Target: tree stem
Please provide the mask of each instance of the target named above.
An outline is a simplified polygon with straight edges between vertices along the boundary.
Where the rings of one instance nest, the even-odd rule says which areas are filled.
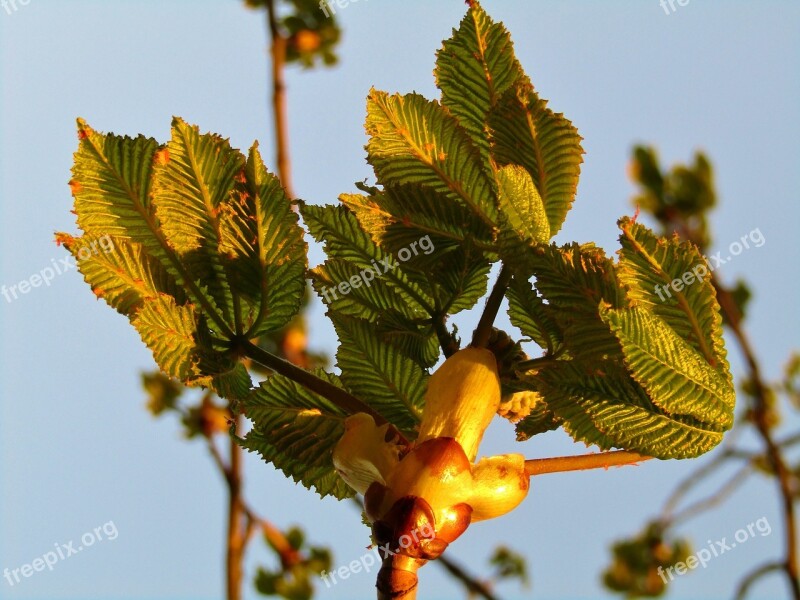
[[[241,450],[234,435],[229,438],[230,455],[229,464],[225,474],[229,490],[228,515],[228,527],[226,561],[226,574],[227,600],[240,600],[241,596],[242,569],[243,555],[246,542],[245,538],[244,509],[241,494]],[[236,416],[235,430],[237,434],[240,422],[240,417]]]
[[[272,96],[272,106],[273,120],[275,131],[276,157],[278,176],[286,193],[290,198],[294,198],[291,174],[288,140],[288,125],[286,95],[286,89],[284,74],[287,40],[281,33],[278,24],[274,0],[268,0],[266,4],[269,31],[270,35]]]
[[[476,578],[465,571],[463,567],[448,558],[445,553],[437,558],[436,562],[441,565],[444,569],[463,584],[470,596],[482,597],[486,600],[498,600],[486,584]]]
[[[525,471],[530,476],[535,476],[550,473],[585,470],[634,464],[649,460],[653,458],[631,451],[623,450],[575,456],[570,456],[541,459],[530,459],[525,461]]]
[[[272,370],[324,397],[349,414],[353,414],[361,412],[371,415],[375,421],[376,425],[382,425],[387,423],[386,419],[369,406],[348,392],[285,360],[270,353],[249,341],[241,343],[242,349],[247,357],[267,368]]]
[[[498,312],[513,274],[511,270],[503,263],[493,288],[488,298],[483,312],[473,335],[472,344],[473,347],[484,348],[488,345],[494,323]]]
[[[782,506],[785,525],[785,561],[783,568],[794,600],[800,600],[800,575],[798,568],[797,528],[791,479],[791,472],[780,449],[772,437],[772,432],[768,421],[769,411],[768,389],[762,377],[756,355],[742,326],[740,313],[733,298],[727,289],[712,275],[711,281],[716,291],[721,310],[727,318],[729,327],[736,338],[749,369],[750,379],[753,383],[755,404],[752,410],[752,419],[765,447],[767,457],[776,475]]]
[[[378,574],[376,586],[378,600],[415,600],[417,595],[418,583],[417,571],[425,564],[425,560],[411,558],[400,554],[388,555],[383,559],[382,566]]]

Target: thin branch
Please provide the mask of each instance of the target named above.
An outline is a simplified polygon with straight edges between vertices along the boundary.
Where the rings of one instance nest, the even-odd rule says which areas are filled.
[[[575,471],[629,465],[634,465],[652,458],[632,451],[616,451],[574,456],[569,456],[540,459],[529,459],[525,461],[525,471],[530,477],[549,473]]]
[[[273,524],[265,519],[257,515],[248,507],[246,507],[246,513],[248,518],[248,522],[253,526],[258,525],[270,545],[278,555],[281,563],[282,569],[287,570],[302,560],[302,556],[300,552],[293,547],[282,531]]]
[[[752,585],[761,577],[775,571],[779,571],[783,570],[784,566],[781,562],[769,562],[756,569],[746,576],[738,585],[735,595],[735,600],[743,600]]]
[[[500,600],[493,593],[486,584],[482,582],[467,572],[457,562],[450,560],[445,554],[441,554],[436,561],[436,562],[442,566],[449,574],[462,583],[471,596],[473,594],[488,600]]]
[[[720,467],[729,459],[736,455],[736,451],[733,447],[728,447],[716,455],[713,459],[690,474],[678,484],[664,504],[661,521],[665,522],[668,521],[682,498],[701,481]],[[740,430],[736,428],[729,435],[728,442],[733,442],[738,435]]]
[[[785,527],[785,554],[786,558],[784,569],[794,600],[800,600],[800,573],[798,569],[797,529],[793,492],[791,484],[791,472],[784,459],[781,451],[773,439],[768,418],[769,412],[768,389],[762,377],[755,353],[742,327],[741,315],[730,293],[713,274],[710,279],[716,291],[721,310],[726,315],[729,327],[736,338],[749,369],[754,391],[753,395],[755,403],[752,413],[754,424],[763,441],[768,459],[776,475],[782,504]]]
[[[228,489],[228,524],[226,554],[226,600],[240,600],[241,596],[242,568],[243,555],[250,535],[249,519],[245,520],[246,511],[241,492],[241,450],[235,440],[235,436],[230,436],[230,463],[226,464],[210,434],[204,434],[211,455],[218,468],[223,475]],[[235,432],[238,428],[240,419],[236,417]]]
[[[275,4],[274,0],[267,0],[266,4],[267,12],[267,24],[270,36],[272,96],[272,110],[275,133],[277,172],[280,180],[286,193],[290,198],[294,198],[290,164],[288,141],[288,125],[286,95],[286,87],[284,77],[284,69],[286,61],[287,38],[281,33],[278,23]]]
[[[440,345],[446,358],[448,358],[458,351],[458,343],[455,338],[447,329],[444,317],[440,315],[435,315],[432,322]]]
[[[372,408],[348,392],[285,360],[270,353],[249,341],[243,341],[240,346],[245,355],[257,363],[284,376],[293,381],[322,396],[349,414],[353,414],[361,412],[371,415],[378,426],[384,424],[388,421]]]
[[[546,354],[540,357],[533,358],[517,363],[514,367],[515,371],[519,372],[523,372],[540,367],[543,365],[550,364],[557,361],[562,352],[557,351],[553,354]]]
[[[685,521],[703,512],[721,504],[729,498],[747,479],[753,472],[751,463],[747,465],[739,470],[717,491],[706,498],[690,505],[678,513],[669,518],[668,523],[672,525]]]
[[[494,323],[498,312],[513,274],[510,268],[503,264],[493,288],[488,298],[483,312],[473,335],[472,346],[480,348],[484,348],[488,345]]]
[[[241,481],[239,472],[241,449],[232,437],[231,441],[236,448],[232,455],[234,459],[229,467],[224,460],[212,436],[206,435],[205,437],[209,451],[218,469],[224,478],[231,498],[236,494],[238,514],[245,517],[245,521],[240,530],[241,536],[241,550],[238,557],[239,572],[241,572],[242,555],[257,525],[277,553],[284,568],[290,567],[301,559],[300,555],[291,545],[283,533],[272,523],[256,514],[246,501],[241,492]],[[230,536],[228,555],[230,556]],[[241,577],[239,577],[239,588],[241,583]],[[229,585],[232,583],[229,577]]]

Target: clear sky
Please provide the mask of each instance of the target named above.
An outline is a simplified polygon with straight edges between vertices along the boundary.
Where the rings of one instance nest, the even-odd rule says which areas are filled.
[[[726,281],[745,276],[756,292],[747,326],[769,377],[775,377],[800,338],[797,229],[800,180],[800,4],[792,1],[692,0],[669,15],[653,0],[582,2],[566,0],[484,0],[486,10],[510,27],[519,57],[543,97],[578,126],[587,152],[578,198],[557,241],[594,241],[612,252],[617,249],[615,220],[631,211],[625,167],[633,142],[655,142],[667,163],[689,159],[696,148],[704,148],[714,161],[721,198],[713,223],[719,250],[757,228],[767,240],[723,266]],[[0,351],[2,355],[0,435],[0,568],[15,568],[110,521],[119,534],[12,587],[0,579],[0,599],[76,599],[203,600],[222,597],[223,487],[201,444],[183,442],[174,420],[153,421],[144,408],[138,373],[153,366],[152,358],[125,319],[97,301],[74,270],[12,302],[0,298]],[[172,114],[229,137],[239,149],[259,138],[266,159],[273,155],[267,97],[264,18],[235,0],[152,1],[20,0],[16,11],[0,10],[0,169],[0,284],[17,284],[66,254],[53,243],[54,230],[75,231],[68,183],[78,115],[99,130],[167,138]],[[466,10],[461,0],[360,0],[339,12],[345,32],[339,68],[288,74],[295,189],[300,197],[315,203],[331,202],[370,174],[363,154],[365,96],[370,87],[436,96],[432,74],[434,53]],[[611,471],[547,476],[534,480],[527,502],[510,517],[476,525],[452,548],[453,557],[484,573],[493,547],[502,542],[528,556],[534,587],[501,586],[501,596],[570,599],[603,597],[599,579],[612,539],[635,532],[682,476],[698,464],[673,461]],[[368,535],[352,505],[320,500],[253,457],[246,462],[249,500],[280,526],[302,522],[313,542],[333,546],[337,566],[362,556]],[[675,583],[673,598],[728,598],[742,572],[780,552],[781,540],[775,532],[744,544]],[[772,485],[754,479],[722,509],[684,527],[698,544],[728,536],[764,515],[777,531],[780,521]],[[500,421],[491,428],[482,453],[523,452],[531,458],[581,451],[560,432],[516,445],[510,425]],[[421,571],[424,598],[461,598],[461,591],[434,564]],[[320,598],[373,598],[374,579],[361,573],[320,594]],[[311,319],[312,345],[333,355],[336,343],[317,303]],[[773,578],[756,589],[753,598],[784,598],[783,586]],[[265,553],[257,549],[248,559],[248,578]],[[732,367],[741,374],[741,357],[732,350]],[[311,263],[321,262],[321,250],[313,247]]]

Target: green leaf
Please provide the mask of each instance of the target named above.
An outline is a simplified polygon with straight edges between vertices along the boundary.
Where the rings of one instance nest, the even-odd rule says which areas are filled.
[[[387,343],[377,334],[373,325],[367,322],[341,316],[332,316],[340,342],[337,354],[337,365],[341,370],[341,380],[357,396],[366,399],[373,408],[402,431],[411,434],[420,420],[428,376],[426,371],[391,345]]]
[[[56,235],[77,258],[79,268],[97,296],[131,319],[163,371],[191,385],[205,385],[232,399],[247,393],[252,385],[245,369],[226,353],[240,336],[255,336],[281,327],[297,312],[305,286],[305,244],[290,203],[275,178],[267,173],[254,147],[248,161],[219,136],[199,133],[197,129],[175,118],[170,143],[161,148],[152,140],[95,133],[83,120],[78,122],[80,144],[76,153],[71,185],[75,199],[75,211],[83,236]]]
[[[374,322],[387,312],[403,316],[411,320],[422,318],[421,312],[409,306],[407,297],[380,277],[366,283],[361,269],[352,263],[336,259],[329,259],[309,272],[313,287],[325,304],[333,312],[363,319]],[[343,283],[347,283],[347,287],[340,287]],[[353,282],[359,287],[353,287]]]
[[[77,216],[77,225],[84,233],[98,237],[109,235],[115,238],[127,238],[140,243],[152,243],[155,237],[156,223],[154,209],[151,202],[150,190],[152,167],[158,144],[154,139],[139,136],[135,138],[124,136],[106,135],[96,132],[82,119],[78,119],[79,146],[75,154],[70,183],[75,201],[74,210]]]
[[[633,377],[647,393],[653,403],[668,413],[684,415],[726,430],[732,426],[735,401],[735,391],[726,378],[708,364],[701,355],[661,318],[640,307],[621,310],[607,310],[602,314],[620,342],[625,361]]]
[[[546,402],[541,402],[533,407],[530,414],[517,423],[515,427],[517,441],[525,441],[536,435],[554,430],[561,426],[560,422],[548,408]]]
[[[571,244],[563,247],[553,245],[538,247],[528,258],[528,266],[536,278],[536,288],[548,305],[548,311],[558,328],[563,334],[563,342],[572,357],[593,356],[597,357],[620,356],[619,343],[599,314],[599,303],[604,302],[616,308],[627,306],[624,290],[617,278],[615,264],[607,258],[602,250],[590,244],[584,245]]]
[[[528,336],[542,348],[547,350],[549,354],[553,354],[562,344],[563,334],[551,312],[551,307],[544,303],[528,281],[515,276],[509,286],[506,296],[508,303],[508,313],[511,323],[521,331],[523,335]]]
[[[249,391],[251,384],[249,376],[242,366],[224,353],[215,351],[207,337],[206,329],[201,324],[202,318],[191,305],[178,306],[172,297],[164,295],[146,301],[130,321],[153,354],[158,365],[165,374],[180,380],[187,384],[212,388],[221,396],[231,398],[243,397]]]
[[[245,413],[253,422],[254,428],[239,442],[243,447],[261,455],[264,460],[273,464],[288,476],[324,497],[330,495],[342,499],[352,496],[353,492],[336,473],[332,461],[332,451],[344,432],[344,420],[348,415],[329,401],[280,375],[275,375],[260,384],[241,404]],[[316,375],[336,385],[341,386],[337,378],[318,369]]]
[[[616,361],[592,361],[560,361],[541,371],[536,378],[536,387],[545,399],[547,406],[562,423],[563,427],[574,439],[599,446],[603,450],[622,448],[663,459],[696,457],[710,450],[722,440],[722,427],[715,423],[704,423],[686,416],[667,414],[652,403],[645,392]]]
[[[158,161],[153,173],[153,193],[157,216],[168,245],[176,252],[192,279],[202,282],[214,300],[214,308],[231,329],[235,328],[234,306],[231,282],[222,262],[219,250],[221,239],[220,215],[223,203],[233,193],[236,177],[243,177],[245,157],[232,148],[227,140],[212,134],[200,134],[198,129],[177,118],[172,123],[172,139],[167,145],[162,160]]]
[[[146,345],[152,350],[155,359],[165,374],[183,381],[189,380],[198,374],[197,364],[196,317],[192,306],[177,306],[172,298],[162,295],[145,302],[132,321],[133,326],[137,329]]]
[[[375,321],[374,326],[379,336],[424,369],[430,368],[438,362],[440,355],[439,341],[432,326],[414,322],[391,313],[384,313]]]
[[[491,263],[482,253],[468,246],[465,246],[457,251],[442,257],[436,269],[430,270],[427,277],[438,298],[438,305],[443,313],[456,314],[461,311],[470,309],[486,294]]]
[[[391,253],[408,277],[431,295],[438,313],[454,313],[471,308],[486,291],[490,266],[489,260],[479,248],[490,246],[492,233],[466,209],[440,194],[418,186],[389,186],[385,192],[369,196],[344,194],[339,198],[353,212],[361,227],[386,253]]]
[[[146,300],[155,299],[164,294],[171,295],[179,306],[187,302],[184,291],[159,261],[147,253],[142,244],[137,243],[126,237],[115,238],[107,234],[99,238],[90,234],[77,238],[61,233],[59,239],[75,258],[79,269],[97,297],[103,299],[114,309],[126,316],[134,314],[141,308]]]
[[[244,325],[249,327],[246,337],[256,337],[285,326],[299,310],[306,284],[305,278],[307,247],[295,212],[278,178],[268,172],[255,144],[250,151],[246,165],[246,182],[237,186],[237,195],[220,205],[220,242],[219,249],[222,254],[222,263],[236,290],[244,317]]]
[[[444,195],[431,189],[417,185],[387,186],[384,191],[368,196],[357,194],[341,194],[340,199],[355,215],[362,229],[380,246],[396,252],[403,248],[407,248],[427,235],[436,254],[427,247],[421,248],[422,254],[419,258],[432,265],[442,253],[454,250],[465,244],[474,244],[487,250],[491,248],[493,231],[467,208]]]
[[[690,344],[705,360],[728,378],[728,382],[732,386],[722,333],[722,322],[714,288],[711,281],[710,268],[696,246],[687,242],[681,242],[676,236],[670,239],[658,238],[649,229],[626,218],[618,221],[622,232],[620,238],[622,249],[620,253],[619,278],[629,289],[629,297],[638,305],[648,309],[663,320],[681,338]]]
[[[519,256],[519,252],[525,250],[524,246],[534,246],[540,243],[546,243],[550,238],[550,227],[543,202],[529,173],[520,165],[507,165],[497,171],[498,191],[503,229],[501,236],[501,253],[505,250],[506,255],[510,261]]]
[[[580,135],[569,120],[547,108],[547,102],[541,99],[527,81],[518,81],[514,86],[508,89],[490,113],[488,120],[492,133],[491,144],[492,156],[499,165],[517,164],[523,166],[530,174],[544,204],[550,227],[550,235],[555,235],[559,231],[576,195],[583,152]]]
[[[224,329],[226,325],[218,317],[214,301],[201,286],[194,281],[161,231],[152,199],[152,165],[167,160],[168,152],[155,141],[141,136],[136,138],[97,133],[84,120],[78,119],[79,146],[75,154],[70,185],[75,200],[74,207],[78,226],[86,236],[96,240],[108,235],[115,240],[129,240],[142,246],[140,253],[145,252],[162,265],[193,301],[206,308],[218,328]],[[73,239],[63,233],[58,236]],[[130,308],[137,307],[135,301]]]
[[[412,313],[421,317],[432,313],[434,302],[426,290],[410,279],[398,266],[398,262],[394,257],[377,246],[370,237],[360,226],[354,214],[343,206],[318,206],[301,204],[300,209],[305,223],[313,237],[319,242],[324,242],[326,253],[329,257],[350,263],[358,271],[350,274],[351,277],[363,273],[362,284],[358,288],[370,290],[376,281],[385,282],[408,306]],[[333,279],[330,283],[334,288],[347,281]],[[374,279],[367,285],[366,280],[370,274]]]
[[[437,85],[442,91],[442,104],[454,115],[469,134],[473,142],[479,149],[487,165],[489,164],[489,139],[487,123],[487,116],[500,97],[515,81],[524,76],[521,67],[515,58],[511,39],[503,25],[494,23],[478,2],[472,2],[459,27],[438,53],[435,73]]]
[[[392,95],[372,89],[368,97],[366,129],[370,139],[367,146],[369,164],[373,166],[380,183],[386,185],[418,184],[432,189],[471,209],[487,226],[492,227],[496,216],[495,195],[492,181],[486,173],[479,152],[457,120],[438,104],[417,94]]]

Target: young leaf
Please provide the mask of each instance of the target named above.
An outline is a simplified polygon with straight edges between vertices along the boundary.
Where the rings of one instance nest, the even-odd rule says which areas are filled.
[[[418,184],[432,189],[470,208],[487,226],[492,227],[496,217],[495,196],[492,180],[488,177],[477,149],[457,120],[438,104],[417,94],[392,95],[372,89],[368,96],[366,130],[370,138],[367,146],[368,161],[373,167],[380,183],[386,185]]]
[[[519,81],[507,90],[496,106],[491,110],[488,120],[492,133],[491,148],[493,158],[499,165],[520,164],[529,172],[544,204],[550,227],[550,234],[554,235],[559,231],[576,195],[582,157],[581,137],[570,121],[549,109],[527,81]]]
[[[517,423],[515,427],[516,437],[517,441],[525,441],[536,435],[554,430],[561,426],[561,422],[556,418],[554,413],[549,410],[545,401],[542,401],[534,406],[531,410],[530,414]]]
[[[324,241],[327,255],[331,258],[347,262],[359,270],[352,275],[368,271],[377,280],[383,281],[397,293],[415,314],[421,316],[432,313],[434,302],[429,293],[414,282],[398,267],[398,261],[375,244],[359,225],[355,215],[344,206],[318,206],[301,204],[300,209],[305,223],[313,237],[318,241]],[[370,289],[373,282],[369,282],[357,287]],[[342,280],[332,282],[337,288]]]
[[[220,249],[223,265],[233,281],[238,295],[248,337],[256,337],[285,326],[299,310],[306,284],[305,277],[307,249],[297,215],[278,178],[268,172],[255,144],[251,149],[246,164],[245,181],[237,185],[237,197],[220,205]]]
[[[370,323],[342,316],[331,316],[340,341],[337,353],[337,365],[340,369],[342,382],[357,396],[368,399],[370,405],[399,429],[407,433],[413,432],[415,426],[419,423],[428,376],[426,372],[412,360],[402,355],[399,350],[383,341]]]
[[[622,448],[663,459],[695,457],[708,451],[722,441],[723,429],[719,423],[698,421],[688,416],[668,414],[653,404],[643,390],[616,361],[557,361],[536,375],[535,386],[545,399],[548,409],[561,421],[564,428],[574,439],[599,446],[603,450]]]
[[[505,254],[512,263],[520,251],[524,252],[525,248],[519,246],[534,246],[540,243],[546,243],[551,237],[548,219],[542,199],[530,175],[523,167],[516,165],[508,165],[497,170],[498,193],[503,231],[500,235],[501,254]]]
[[[647,393],[653,403],[668,413],[684,415],[726,430],[732,426],[735,397],[734,389],[726,378],[708,364],[700,354],[660,318],[641,307],[619,310],[604,310],[602,316],[609,324],[620,342],[625,361],[633,377]]]
[[[348,415],[329,401],[280,375],[274,375],[265,381],[240,403],[244,412],[255,426],[240,442],[243,447],[259,454],[286,474],[309,489],[313,487],[320,496],[332,495],[341,500],[354,494],[335,471],[332,461],[332,451],[344,432],[344,420]],[[336,377],[319,370],[315,374],[338,386],[342,386]]]
[[[490,248],[492,234],[480,220],[462,206],[431,190],[417,186],[389,186],[386,191],[369,196],[344,194],[339,198],[353,213],[364,231],[369,233],[374,242],[384,250],[394,255],[403,271],[412,280],[429,291],[439,312],[453,314],[472,307],[485,292],[491,265],[480,248]]]
[[[442,49],[438,52],[435,73],[437,85],[442,91],[442,103],[459,121],[480,151],[485,163],[489,166],[489,150],[487,118],[490,110],[506,90],[516,81],[525,75],[514,54],[513,45],[507,31],[501,23],[494,23],[478,2],[472,2],[458,30],[454,30],[452,38],[444,42]]]
[[[202,282],[214,300],[214,305],[220,316],[232,330],[236,330],[232,287],[228,274],[223,267],[219,251],[221,226],[219,219],[222,204],[232,194],[236,178],[244,168],[245,158],[231,147],[227,140],[212,134],[200,135],[199,130],[176,118],[172,125],[172,138],[153,171],[153,194],[157,217],[168,246],[176,252],[192,279]]]
[[[423,324],[412,321],[392,313],[384,313],[375,321],[374,326],[377,333],[381,338],[424,369],[429,369],[438,362],[440,355],[440,346],[432,324]]]
[[[137,243],[149,244],[159,241],[154,210],[151,201],[150,191],[153,160],[159,146],[155,140],[141,135],[135,138],[124,136],[104,135],[95,131],[82,119],[77,120],[79,145],[74,157],[71,185],[74,198],[74,210],[77,217],[77,225],[85,234],[97,236],[109,235],[118,238],[129,238]],[[167,249],[165,243],[161,255],[166,254]]]
[[[146,300],[130,321],[153,354],[155,361],[166,375],[180,380],[187,384],[212,388],[219,394],[233,399],[243,397],[251,387],[250,377],[241,365],[223,353],[215,351],[207,337],[206,329],[203,324],[203,317],[196,312],[192,305],[177,306],[173,297],[164,295]]]
[[[523,335],[528,336],[551,355],[562,345],[563,333],[556,322],[550,306],[544,303],[528,281],[515,276],[512,280],[506,295],[508,302],[508,313],[511,323],[521,331]]]
[[[75,258],[79,269],[97,297],[103,299],[113,308],[123,315],[131,315],[137,312],[146,300],[157,299],[162,293],[173,297],[178,305],[184,305],[187,300],[184,291],[159,261],[147,253],[141,244],[136,243],[127,238],[107,236],[100,238],[87,234],[79,238],[60,233],[57,240],[64,245]]]
[[[675,237],[668,239],[656,237],[649,229],[626,218],[618,221],[622,231],[619,270],[620,280],[629,287],[629,297],[639,305],[648,309],[661,319],[720,372],[730,378],[722,332],[722,324],[715,291],[711,282],[709,267],[697,248],[688,242],[681,242]]]
[[[98,134],[82,121],[78,122],[80,140],[71,181],[78,223],[84,234],[80,239],[62,233],[57,236],[78,259],[78,267],[97,296],[105,298],[110,305],[130,319],[164,371],[191,385],[207,385],[232,399],[246,394],[252,383],[230,349],[237,335],[257,335],[280,327],[296,313],[304,289],[305,249],[297,219],[275,178],[268,174],[254,148],[248,161],[219,136],[199,133],[197,129],[175,118],[170,143],[161,149],[154,140]]]
[[[457,251],[444,255],[435,269],[430,270],[427,277],[433,287],[438,298],[438,305],[443,313],[456,314],[461,311],[471,309],[487,291],[489,274],[491,269],[491,263],[482,253],[466,245]]]
[[[373,322],[380,318],[382,314],[391,313],[401,315],[409,319],[421,319],[423,313],[409,306],[407,296],[380,278],[364,283],[363,270],[352,263],[337,259],[329,259],[310,271],[313,287],[331,311]],[[350,284],[359,283],[358,288]],[[346,288],[342,286],[343,282],[347,284]]]
[[[550,246],[541,246],[528,255],[528,266],[536,278],[536,287],[548,304],[548,310],[559,329],[563,332],[563,342],[572,357],[593,356],[599,357],[619,355],[619,344],[599,315],[599,303],[604,301],[614,307],[628,306],[624,291],[617,279],[616,268],[612,261],[606,257],[603,251],[591,245],[572,244],[564,247]]]
[[[354,194],[342,194],[339,200],[355,214],[363,230],[369,234],[376,244],[396,252],[413,244],[426,236],[431,240],[432,249],[425,252],[421,258],[429,257],[429,262],[433,264],[442,253],[458,248],[466,243],[490,250],[493,239],[493,231],[467,208],[444,195],[433,190],[419,185],[402,185],[398,186],[387,186],[384,190],[369,196]]]

